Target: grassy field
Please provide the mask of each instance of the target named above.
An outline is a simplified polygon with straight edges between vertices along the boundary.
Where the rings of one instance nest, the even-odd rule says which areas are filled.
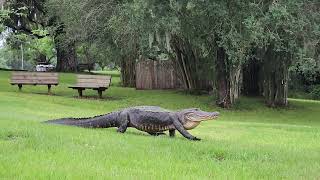
[[[86,90],[84,94],[90,97],[81,99],[76,98],[77,92],[66,87],[75,81],[75,76],[71,74],[60,74],[61,85],[52,88],[54,95],[50,96],[45,95],[46,87],[24,86],[22,92],[18,92],[18,87],[9,85],[10,72],[0,71],[0,178],[9,179],[213,179],[320,179],[320,101],[315,101],[290,99],[290,107],[286,109],[273,109],[265,108],[261,99],[242,98],[240,103],[232,110],[223,110],[214,106],[212,96],[192,96],[178,91],[138,91],[134,89],[118,87],[119,77],[113,78],[113,86],[105,93],[103,101],[94,99],[97,95],[95,91]],[[155,105],[174,110],[191,107],[199,107],[204,110],[221,112],[221,118],[217,121],[204,122],[190,133],[203,139],[199,142],[188,141],[179,134],[175,139],[167,136],[154,137],[130,128],[125,134],[118,134],[115,129],[87,129],[43,124],[39,122],[51,119],[66,117],[87,117],[112,111],[122,108],[137,105]]]

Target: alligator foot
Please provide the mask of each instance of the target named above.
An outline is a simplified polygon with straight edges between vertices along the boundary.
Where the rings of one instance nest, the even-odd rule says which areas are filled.
[[[175,130],[169,130],[169,133],[170,137],[175,137]]]
[[[195,141],[200,141],[202,139],[195,137],[189,139]]]

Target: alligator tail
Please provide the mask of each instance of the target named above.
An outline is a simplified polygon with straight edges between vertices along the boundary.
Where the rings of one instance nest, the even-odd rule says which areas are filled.
[[[88,118],[65,118],[53,120],[46,121],[43,123],[56,124],[65,125],[82,127],[87,128],[101,128],[116,127],[117,125],[116,121],[107,117],[105,116],[107,115],[101,115],[103,116],[99,116]]]

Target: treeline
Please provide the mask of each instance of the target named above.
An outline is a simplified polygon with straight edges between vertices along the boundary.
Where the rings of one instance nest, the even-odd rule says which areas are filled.
[[[319,74],[320,38],[320,4],[318,0],[231,0],[227,1],[221,0],[88,0],[7,0],[2,11],[1,20],[4,25],[16,33],[23,33],[35,38],[52,37],[56,51],[58,71],[75,71],[79,51],[88,59],[94,59],[101,64],[108,62],[114,62],[121,67],[123,86],[135,87],[135,64],[140,58],[153,60],[170,59],[174,61],[182,78],[185,89],[192,91],[206,88],[201,82],[210,79],[214,80],[214,86],[217,98],[217,104],[222,107],[231,107],[239,97],[241,93],[248,95],[263,95],[266,103],[270,107],[287,106],[289,70],[293,69],[305,77],[306,63],[314,79]]]

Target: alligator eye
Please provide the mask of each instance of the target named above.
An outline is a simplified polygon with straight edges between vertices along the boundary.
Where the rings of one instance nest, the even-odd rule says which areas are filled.
[[[193,115],[192,111],[191,113],[186,114],[189,116],[193,116]]]

